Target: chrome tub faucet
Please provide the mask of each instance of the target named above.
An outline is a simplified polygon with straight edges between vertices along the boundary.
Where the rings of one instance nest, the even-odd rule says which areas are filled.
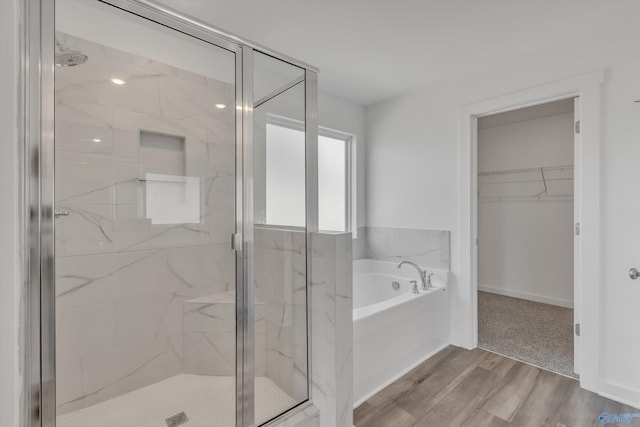
[[[427,290],[432,288],[431,281],[432,272],[429,276],[427,281],[427,272],[419,266],[411,261],[404,260],[398,263],[397,268],[401,268],[405,263],[413,267],[418,271],[421,281],[422,286],[422,290]]]

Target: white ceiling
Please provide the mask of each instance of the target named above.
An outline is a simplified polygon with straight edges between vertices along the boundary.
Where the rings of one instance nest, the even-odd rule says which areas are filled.
[[[310,0],[160,0],[165,4],[213,25],[319,67],[320,89],[360,104],[367,105],[435,83],[454,74],[550,45],[559,38],[580,36],[630,14],[640,17],[640,1],[630,0]]]

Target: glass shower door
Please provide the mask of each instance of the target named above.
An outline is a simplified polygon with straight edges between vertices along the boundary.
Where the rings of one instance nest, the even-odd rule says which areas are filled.
[[[309,401],[308,246],[310,204],[317,196],[309,193],[309,121],[316,122],[307,110],[311,97],[303,69],[151,6],[124,0],[115,3],[83,0],[55,1],[55,273],[54,296],[42,296],[42,364],[48,388],[42,393],[43,424],[67,427],[181,425],[239,427],[264,424]],[[49,197],[51,188],[42,187]]]
[[[56,410],[58,427],[195,425],[236,426],[236,256],[229,239],[237,231],[236,190],[236,128],[236,53],[96,1],[60,0],[56,2],[55,139],[56,170],[55,187],[56,301]]]
[[[259,52],[254,52],[253,60],[254,78],[253,147],[254,265],[256,377],[255,404],[255,423],[259,425],[306,401],[309,397],[307,281],[307,221],[306,119],[305,70]]]

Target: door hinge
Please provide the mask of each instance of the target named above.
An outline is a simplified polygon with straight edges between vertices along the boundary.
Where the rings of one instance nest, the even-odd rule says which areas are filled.
[[[580,122],[579,120],[575,122],[575,133],[579,134],[580,132]]]
[[[580,325],[581,324],[577,323],[575,325],[575,334],[576,336],[580,336]]]
[[[237,251],[241,250],[242,246],[242,242],[241,237],[239,233],[235,233],[231,235],[231,249]]]
[[[575,234],[576,236],[580,236],[580,230],[581,232],[580,223],[578,222],[576,223],[575,224]]]

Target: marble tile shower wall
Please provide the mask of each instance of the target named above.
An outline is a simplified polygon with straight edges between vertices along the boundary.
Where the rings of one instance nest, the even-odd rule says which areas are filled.
[[[352,255],[354,260],[366,258],[366,227],[357,227],[357,238],[352,239],[352,251],[353,251]]]
[[[306,267],[307,263],[306,232],[301,230],[283,229],[257,226],[255,230],[255,268],[254,272],[255,282],[255,298],[263,303],[264,328],[266,336],[265,347],[266,354],[265,367],[266,376],[296,400],[301,401],[306,398],[308,393],[307,368],[307,290]]]
[[[424,267],[448,270],[450,269],[450,232],[442,230],[411,229],[379,227],[364,227],[364,248],[355,253],[353,257],[391,261],[410,260]]]
[[[183,318],[185,301],[232,290],[235,286],[235,254],[229,249],[229,236],[234,231],[235,177],[234,111],[215,109],[215,102],[233,105],[234,89],[231,85],[97,44],[58,34],[63,44],[87,52],[90,61],[78,67],[57,69],[56,77],[56,207],[71,213],[56,220],[56,295],[58,403],[60,413],[90,405],[183,372]],[[171,224],[154,224],[145,214],[145,178],[140,156],[140,130],[180,136],[184,139],[184,175],[197,178],[199,189],[198,214],[187,221]],[[196,327],[189,331],[193,340],[211,348],[217,342]],[[118,88],[109,81],[114,76],[126,76],[127,84]]]

